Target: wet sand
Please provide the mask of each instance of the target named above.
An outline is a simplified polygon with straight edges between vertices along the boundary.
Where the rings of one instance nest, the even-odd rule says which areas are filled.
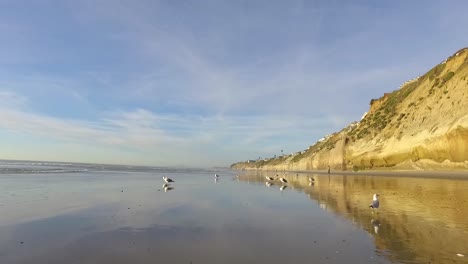
[[[467,255],[468,246],[468,179],[464,177],[455,180],[448,177],[440,178],[428,178],[423,175],[416,177],[404,173],[395,175],[390,172],[383,172],[378,176],[374,174],[365,175],[351,174],[344,175],[334,174],[299,174],[286,172],[286,177],[282,171],[279,175],[288,179],[290,188],[307,194],[311,200],[317,201],[323,209],[340,216],[360,226],[371,234],[377,247],[381,250],[392,252],[389,257],[392,261],[414,263],[466,263],[468,260],[458,258],[457,254]],[[379,193],[381,208],[375,213],[364,207],[370,203],[369,192]],[[256,180],[260,183],[264,181],[264,173],[250,172],[246,174],[248,181]],[[312,186],[307,177],[312,177],[316,180]],[[270,171],[270,176],[276,173]]]
[[[273,173],[248,171],[236,177],[236,171],[217,171],[221,176],[217,182],[214,178],[214,172],[182,170],[173,172],[96,172],[61,174],[0,175],[0,263],[265,263],[466,263],[467,258],[455,254],[468,255],[468,181],[464,180],[355,175],[297,174],[290,173],[284,176],[290,183],[283,184],[276,180],[269,188],[265,183],[265,176]],[[374,192],[381,193],[381,208],[374,212],[367,207]],[[165,192],[162,186],[163,174],[176,180],[172,190]],[[314,177],[315,185],[309,185],[308,176]]]
[[[413,177],[424,178],[447,179],[453,179],[468,180],[468,170],[437,171],[425,171],[403,170],[380,170],[371,170],[351,171],[347,171],[331,170],[330,175],[346,175],[379,176],[402,177]],[[287,171],[290,173],[309,174],[330,174],[325,170],[316,170],[312,171]],[[272,173],[272,171],[268,171],[266,172]]]

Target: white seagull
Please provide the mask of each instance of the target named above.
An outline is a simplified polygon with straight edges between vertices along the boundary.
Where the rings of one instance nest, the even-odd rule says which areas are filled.
[[[267,176],[264,177],[269,181],[273,181],[274,179],[274,178]]]
[[[379,208],[379,203],[378,196],[380,195],[375,193],[373,196],[373,198],[372,202],[369,207],[375,209]]]
[[[280,178],[279,180],[284,183],[288,183],[288,181],[284,178]]]
[[[164,176],[163,179],[166,183],[176,182],[174,181],[173,180],[169,178]]]

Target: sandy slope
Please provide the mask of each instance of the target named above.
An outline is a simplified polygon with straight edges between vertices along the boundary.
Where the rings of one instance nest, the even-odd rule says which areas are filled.
[[[456,53],[424,75],[407,82],[393,92],[384,94],[381,98],[372,100],[369,111],[363,120],[352,124],[341,131],[328,136],[323,140],[311,146],[305,153],[274,159],[233,164],[234,168],[303,170],[326,169],[329,165],[332,169],[347,170],[356,170],[381,168],[423,170],[435,170],[468,169],[468,47]]]

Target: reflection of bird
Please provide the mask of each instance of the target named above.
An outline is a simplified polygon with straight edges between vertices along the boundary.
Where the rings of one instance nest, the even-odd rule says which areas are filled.
[[[173,187],[167,186],[165,188],[164,186],[164,191],[167,192],[174,189]]]
[[[380,223],[379,219],[374,220],[373,218],[371,221],[371,223],[374,229],[375,234],[378,234],[380,225]]]
[[[165,188],[171,185],[167,183],[165,183],[165,185],[164,183],[162,187]]]
[[[315,179],[313,177],[309,177],[309,182],[315,182]]]
[[[372,202],[369,207],[375,209],[379,208],[379,203],[378,196],[380,195],[375,193],[373,196],[373,198]]]
[[[171,179],[167,177],[163,177],[163,180],[167,183],[174,182],[176,182]]]
[[[267,176],[264,177],[269,181],[275,180],[271,177]]]
[[[284,185],[280,187],[280,191],[282,191],[288,187],[285,185]]]
[[[279,180],[284,183],[288,183],[288,181],[284,178],[280,178]]]
[[[219,178],[215,178],[214,181],[216,184],[218,182]]]
[[[273,185],[271,182],[267,182],[265,183],[267,187],[269,187]]]
[[[309,182],[309,186],[314,186],[315,183],[313,182]]]

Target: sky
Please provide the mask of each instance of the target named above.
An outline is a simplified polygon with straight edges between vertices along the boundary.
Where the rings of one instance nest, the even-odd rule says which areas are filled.
[[[142,165],[203,167],[226,166],[237,161],[269,157],[304,150],[325,135],[336,131],[357,120],[368,110],[370,100],[398,88],[401,83],[422,74],[468,44],[468,1],[315,1],[237,0],[175,1],[141,0],[84,0],[44,1],[0,0],[0,159],[40,160]]]

